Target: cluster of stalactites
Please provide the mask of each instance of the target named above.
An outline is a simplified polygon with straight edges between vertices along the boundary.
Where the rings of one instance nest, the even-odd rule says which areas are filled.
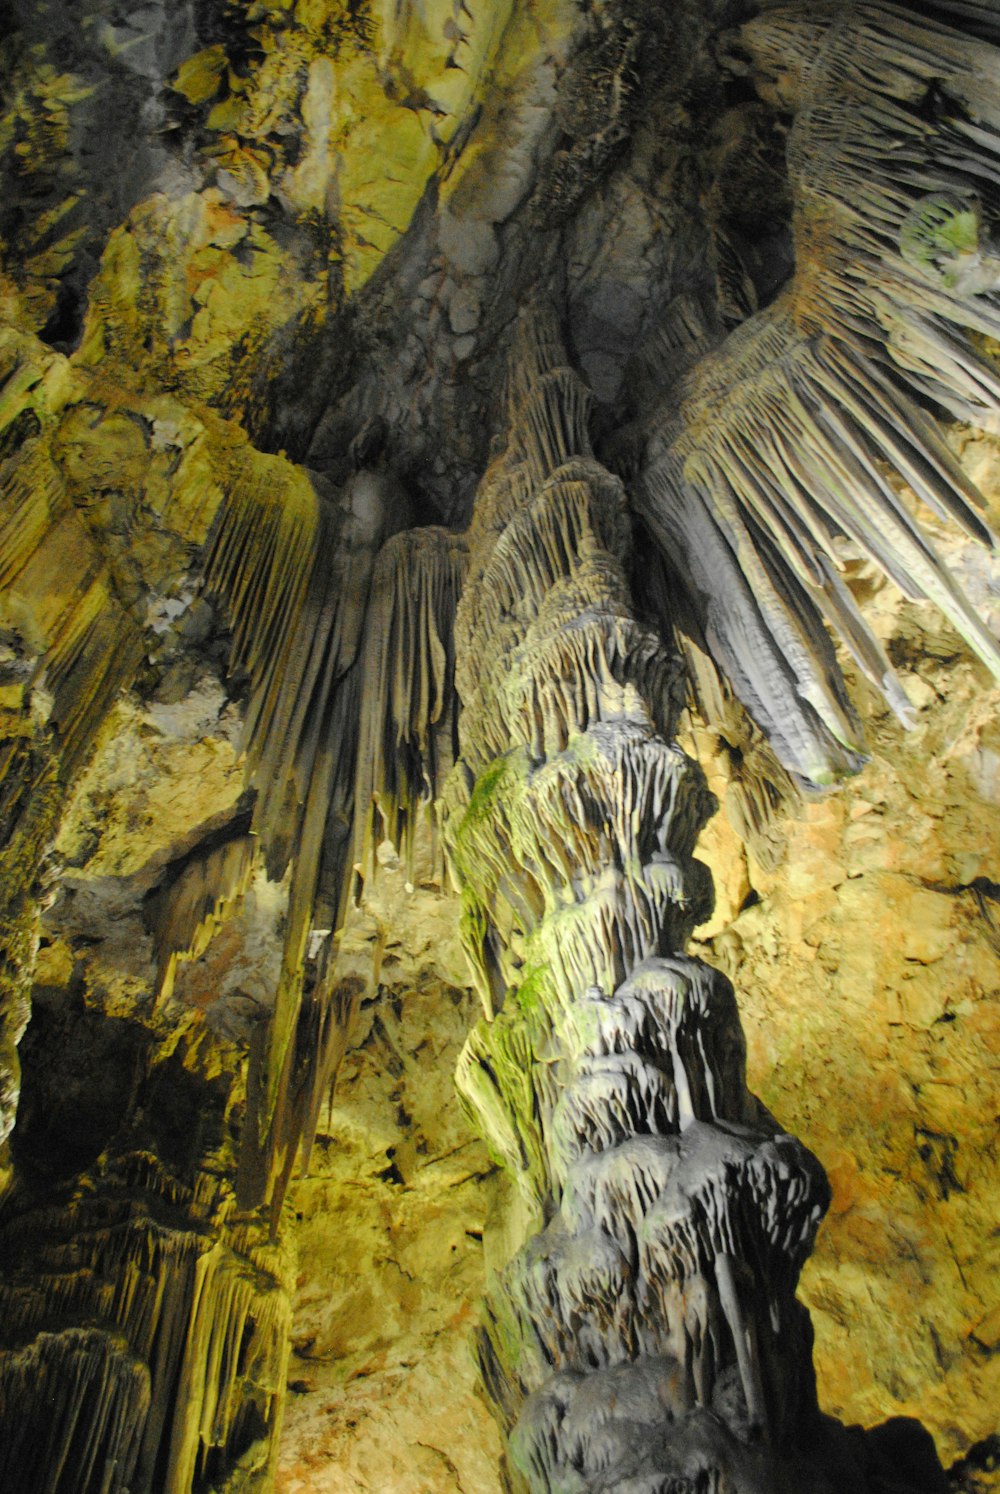
[[[4,1330],[0,1339],[0,1480],[11,1494],[141,1494],[221,1485],[239,1463],[247,1488],[265,1474],[273,1455],[272,1440],[283,1395],[290,1313],[288,1263],[259,1238],[259,1228],[230,1222],[231,1201],[219,1193],[218,1182],[203,1174],[195,1191],[176,1183],[154,1159],[136,1153],[47,1219],[45,1245],[39,1255],[37,1218],[31,1213],[4,1226],[3,1243],[10,1269],[0,1294]]]
[[[703,639],[786,768],[807,783],[826,783],[859,766],[862,738],[821,620],[829,624],[903,721],[913,720],[907,698],[843,579],[851,553],[871,559],[911,598],[932,600],[990,669],[1000,675],[1000,649],[900,495],[901,486],[980,543],[993,544],[979,496],[916,396],[990,431],[1000,422],[1000,376],[971,338],[1000,338],[1000,252],[990,222],[1000,219],[1000,118],[995,85],[1000,54],[993,46],[886,5],[774,6],[733,34],[731,53],[770,100],[794,113],[787,151],[794,206],[795,275],[777,300],[712,349],[721,334],[690,296],[676,302],[636,366],[643,385],[658,381],[659,397],[647,406],[631,441],[619,441],[625,463],[640,471],[633,488],[637,507],[684,583]]]
[[[778,813],[782,806],[795,803],[801,787],[780,761],[773,746],[737,696],[719,661],[713,657],[686,587],[686,581],[652,543],[645,547],[642,567],[633,571],[633,588],[642,614],[658,618],[665,635],[672,638],[683,663],[689,702],[728,763],[724,810],[731,825],[760,866],[774,869],[783,858],[785,841]]]
[[[771,1124],[745,1090],[743,1045],[732,990],[721,975],[675,953],[711,905],[711,888],[691,853],[712,803],[697,769],[669,740],[677,705],[676,664],[633,615],[623,570],[629,544],[620,486],[590,457],[555,326],[549,319],[521,326],[510,379],[512,436],[481,487],[470,536],[470,572],[456,625],[462,756],[446,792],[448,849],[463,898],[463,934],[487,1015],[471,1035],[459,1064],[459,1086],[541,1228],[492,1281],[480,1347],[484,1379],[508,1433],[513,1466],[531,1491],[608,1489],[624,1478],[693,1478],[698,1488],[721,1488],[720,1469],[738,1472],[732,1487],[749,1491],[763,1462],[757,1441],[765,1433],[779,1442],[812,1406],[806,1330],[794,1302],[795,1282],[826,1200],[825,1183],[813,1158]]]
[[[279,879],[291,863],[292,873],[281,970],[273,1014],[253,1046],[239,1186],[243,1206],[271,1201],[276,1215],[299,1140],[297,1120],[318,1073],[328,1073],[328,1056],[337,1039],[328,1022],[330,989],[321,979],[312,1000],[303,1007],[307,953],[320,879],[335,885],[331,901],[340,906],[348,836],[328,836],[328,825],[350,824],[359,693],[356,664],[371,573],[377,550],[394,522],[390,494],[374,474],[355,474],[353,490],[334,494],[321,478],[287,468],[284,484],[275,484],[274,473],[249,470],[228,490],[204,560],[206,586],[221,601],[232,626],[231,669],[249,677],[250,693],[245,722],[248,784],[256,791],[252,828],[270,878]],[[329,1039],[318,1053],[306,1044],[319,1030]],[[297,1050],[313,1053],[305,1075],[296,1059]]]
[[[769,76],[776,46],[782,54],[780,93],[795,116],[787,155],[795,206],[793,225],[801,270],[811,295],[801,298],[800,325],[842,338],[863,347],[866,332],[883,334],[886,347],[875,356],[916,390],[970,423],[994,431],[1000,427],[1000,383],[995,368],[975,352],[966,332],[1000,338],[1000,247],[995,236],[1000,216],[1000,112],[995,83],[999,57],[996,48],[888,5],[781,6],[739,30],[754,71]]]
[[[244,726],[250,780],[258,790],[253,830],[261,840],[269,875],[278,881],[300,844],[303,807],[321,754],[330,698],[335,681],[353,663],[361,627],[352,587],[338,594],[329,587],[345,516],[329,495],[298,471],[278,490],[271,475],[247,472],[246,481],[229,488],[204,560],[206,587],[220,599],[231,624],[230,670],[249,677],[250,691]]]
[[[270,877],[278,877],[292,864],[289,910],[275,1010],[253,1051],[238,1189],[244,1207],[267,1201],[276,1220],[300,1141],[308,1148],[320,1101],[342,1050],[343,1022],[356,994],[337,985],[332,935],[342,922],[355,871],[363,880],[374,875],[378,843],[389,838],[411,863],[418,820],[429,815],[455,757],[456,727],[452,625],[466,565],[465,540],[442,529],[401,530],[408,512],[405,496],[387,473],[360,468],[338,494],[317,476],[295,473],[282,493],[257,483],[230,491],[206,557],[206,581],[233,620],[232,663],[251,680],[246,726],[249,784],[257,792],[253,823]]]
[[[386,839],[401,853],[411,882],[420,815],[431,819],[431,842],[436,850],[435,803],[454,762],[457,745],[457,716],[453,624],[468,560],[465,537],[437,527],[405,531],[385,544],[374,571],[360,664],[364,678],[354,810],[353,864],[365,881],[375,875],[375,850]]]

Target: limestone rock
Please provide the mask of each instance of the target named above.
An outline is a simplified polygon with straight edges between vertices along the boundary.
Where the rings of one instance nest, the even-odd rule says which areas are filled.
[[[282,1486],[429,1490],[690,1485],[805,1492],[942,1486],[928,1434],[968,1490],[995,1477],[995,1177],[989,1114],[996,1045],[996,695],[997,572],[977,489],[995,504],[997,484],[996,13],[991,0],[761,6],[553,0],[281,0],[43,6],[13,0],[0,50],[0,1233],[4,1259],[2,1483],[19,1494],[54,1486],[63,1456],[82,1489],[263,1490],[273,1483],[283,1402]],[[832,1207],[801,1288],[816,1323],[820,1405],[878,1430],[840,1429],[813,1405],[808,1326],[793,1290],[827,1193],[813,1152],[831,1177]],[[487,1279],[480,1359],[511,1453],[476,1398],[465,1342]],[[461,1057],[462,1091],[489,1135],[489,1156],[456,1110],[449,1077],[476,1000],[484,1011]],[[443,894],[442,823],[459,895]],[[754,1100],[731,980],[742,992]],[[292,1324],[295,1238],[303,1261]]]

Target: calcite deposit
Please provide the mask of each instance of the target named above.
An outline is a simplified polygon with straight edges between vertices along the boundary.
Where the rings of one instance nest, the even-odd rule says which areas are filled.
[[[0,51],[0,1482],[14,1494],[469,1493],[987,1490],[1000,1458],[996,1228],[1000,591],[992,540],[1000,513],[1000,15],[994,0],[655,3],[651,0],[86,0],[66,8],[12,0]]]

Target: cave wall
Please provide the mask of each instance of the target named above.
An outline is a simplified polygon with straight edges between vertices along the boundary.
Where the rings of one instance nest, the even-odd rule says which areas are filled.
[[[852,784],[776,825],[781,861],[771,864],[775,844],[759,847],[766,866],[744,849],[721,814],[700,844],[721,893],[714,921],[694,939],[740,986],[752,1085],[792,1131],[808,1140],[827,1170],[833,1190],[831,1209],[803,1275],[802,1294],[813,1316],[821,1399],[831,1411],[852,1421],[870,1421],[877,1405],[921,1417],[948,1452],[991,1438],[997,1392],[995,1317],[997,1257],[989,1223],[996,1164],[990,1096],[996,1082],[996,883],[997,769],[994,693],[955,648],[955,638],[860,568],[855,583],[921,709],[910,733],[877,707],[867,718],[872,759]],[[696,730],[707,754],[710,781],[723,798],[731,767],[706,732]],[[988,489],[995,459],[990,443],[971,442],[965,455]],[[978,561],[959,546],[949,550],[955,568]]]
[[[594,393],[593,435],[630,472],[628,431],[662,370],[661,313],[693,288],[712,300],[723,331],[768,310],[794,259],[795,182],[784,157],[790,117],[719,66],[717,33],[751,7],[517,5],[149,5],[130,10],[91,0],[71,20],[16,3],[3,49],[2,369],[2,859],[0,1105],[3,1131],[4,1247],[17,1307],[7,1322],[8,1411],[60,1333],[101,1394],[117,1383],[140,1421],[155,1398],[167,1420],[181,1343],[222,1369],[171,1434],[180,1482],[271,1479],[291,1341],[280,1488],[493,1489],[500,1455],[466,1349],[505,1187],[445,1092],[474,1009],[437,837],[414,848],[414,828],[456,750],[447,626],[465,562],[461,539],[383,542],[411,523],[463,527],[499,430],[514,308],[539,286],[564,307],[569,356]],[[725,807],[701,840],[719,901],[693,948],[739,985],[753,1090],[829,1171],[834,1203],[801,1289],[816,1326],[820,1403],[847,1422],[918,1416],[950,1464],[996,1434],[995,1086],[997,954],[997,696],[986,669],[930,606],[904,602],[873,565],[849,560],[845,579],[916,709],[907,733],[842,651],[872,762],[834,793],[747,815],[760,784],[761,734],[729,699],[694,702],[681,738]],[[986,625],[996,633],[996,564],[907,496]],[[222,1303],[264,1302],[259,1353],[196,1332],[197,1283],[212,1262]],[[972,430],[968,387],[947,439],[996,512],[997,436]],[[176,1306],[152,1327],[114,1285],[123,1259],[106,1242],[130,1215],[141,1219],[128,1269]],[[392,616],[425,617],[435,621],[398,679],[380,641]],[[311,1172],[281,1201],[300,1135],[322,1116]],[[116,1434],[154,1482],[166,1475],[125,1416]],[[387,715],[363,725],[354,684],[375,678]],[[360,889],[362,913],[336,945],[329,934]],[[990,34],[992,7],[971,5],[962,23]],[[638,568],[632,584],[651,612],[658,587]],[[417,713],[437,699],[431,734]]]

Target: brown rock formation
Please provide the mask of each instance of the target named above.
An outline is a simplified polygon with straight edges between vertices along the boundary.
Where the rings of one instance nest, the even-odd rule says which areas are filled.
[[[456,1369],[465,1448],[455,1457],[421,1401],[448,1384],[484,1252],[491,1275],[482,1359],[511,1444],[510,1478],[548,1487],[760,1487],[915,1487],[905,1440],[840,1434],[818,1416],[796,1279],[826,1192],[818,1165],[748,1094],[729,972],[745,987],[753,1085],[829,1167],[834,1210],[804,1289],[818,1324],[822,1404],[869,1425],[899,1412],[924,1418],[966,1488],[990,1463],[996,1360],[987,1107],[996,958],[995,594],[981,494],[996,492],[998,277],[997,16],[992,0],[806,6],[554,0],[408,4],[322,0],[44,7],[13,0],[0,58],[0,932],[0,1482],[15,1491],[265,1489],[274,1479],[290,1340],[304,1451],[282,1455],[284,1488],[491,1489],[497,1452]],[[461,1058],[461,1084],[518,1193],[501,1208],[498,1181],[442,1099],[468,980],[451,956],[458,916],[484,1014]],[[386,1230],[359,1302],[386,1283],[401,1347],[362,1323],[319,1207],[363,1198],[345,1254]],[[372,1409],[377,1383],[407,1407],[398,1435],[423,1448],[413,1476]],[[711,801],[678,732],[730,811],[705,832],[720,904],[691,854]],[[372,1140],[336,1147],[352,1095]],[[811,792],[863,768],[862,788],[825,800]],[[323,1113],[319,1187],[300,1180]],[[317,1436],[331,1405],[339,1431],[331,1468]],[[418,1267],[417,1220],[446,1260]],[[462,905],[445,886],[442,812]],[[697,922],[713,971],[682,951]],[[837,1084],[820,1053],[830,1040],[851,1083]],[[341,1109],[323,1106],[349,1048]],[[296,1233],[306,1262],[292,1330]],[[340,1311],[311,1272],[334,1270]]]

